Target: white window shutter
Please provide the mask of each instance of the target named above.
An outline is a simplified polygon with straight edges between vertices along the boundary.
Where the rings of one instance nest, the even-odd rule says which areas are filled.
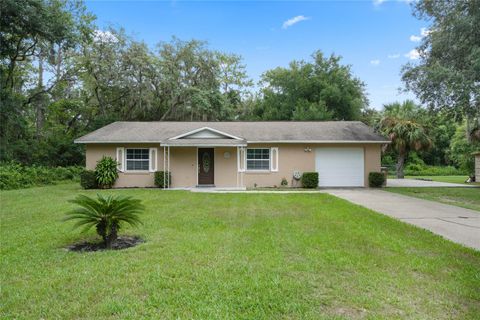
[[[278,147],[274,147],[272,148],[271,149],[270,155],[271,161],[271,171],[276,172],[278,172],[278,164],[279,160],[278,151]]]
[[[126,148],[121,147],[117,147],[116,151],[116,155],[117,167],[118,171],[123,172],[124,172],[124,161],[124,149]]]
[[[158,154],[157,148],[150,148],[149,161],[149,170],[150,172],[154,172],[157,171],[157,152]]]

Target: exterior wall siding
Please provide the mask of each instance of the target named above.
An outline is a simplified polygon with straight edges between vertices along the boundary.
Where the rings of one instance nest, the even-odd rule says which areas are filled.
[[[364,146],[364,167],[365,165],[364,174],[364,179],[365,187],[368,187],[368,177],[370,172],[381,172],[381,157],[382,149],[381,145],[377,144],[368,144]]]
[[[237,168],[237,147],[218,147],[214,149],[214,159],[215,167],[214,180],[215,186],[220,187],[237,187],[238,180],[237,179],[238,175]],[[225,153],[228,153],[226,158]]]
[[[241,174],[237,172],[237,147],[216,147],[214,152],[215,170],[215,186],[220,187],[239,187],[239,181],[243,178],[243,185],[252,188],[255,184],[260,187],[280,186],[282,178],[286,178],[290,187],[298,185],[293,179],[293,171],[297,170],[301,172],[315,171],[315,148],[327,147],[364,147],[364,162],[365,186],[368,186],[368,173],[374,171],[380,171],[381,151],[381,145],[377,144],[274,144],[251,144],[247,147],[256,148],[266,147],[264,148],[278,147],[278,172],[266,171],[262,172],[248,171]],[[197,185],[197,147],[171,147],[170,164],[170,170],[172,174],[172,188],[187,187],[193,187]],[[97,162],[104,155],[116,158],[116,147],[122,147],[157,148],[157,170],[163,170],[163,148],[156,144],[86,144],[86,169],[94,170]],[[119,178],[113,187],[154,187],[154,173],[148,172],[119,172]],[[306,147],[311,148],[312,152],[305,152]],[[477,155],[477,163],[480,163],[480,157]],[[230,153],[229,157],[225,157],[226,152]]]
[[[255,186],[260,187],[280,186],[282,178],[286,178],[289,186],[297,186],[297,182],[293,180],[293,171],[297,170],[301,172],[311,171],[315,171],[315,153],[312,145],[310,148],[312,148],[312,152],[305,152],[304,149],[308,146],[301,144],[278,144],[274,145],[260,144],[249,144],[247,148],[263,148],[278,147],[278,155],[279,159],[278,164],[278,171],[274,172],[268,171],[263,172],[251,171],[246,171],[244,174],[244,183],[247,188],[251,188]]]
[[[171,187],[175,188],[184,187],[194,187],[197,183],[197,166],[196,162],[197,158],[197,148],[193,147],[184,147],[178,148],[170,147],[170,168],[171,176],[172,180]],[[162,164],[159,170],[163,170],[163,161]],[[163,146],[162,149],[162,157],[163,155]]]
[[[120,145],[112,144],[86,144],[86,169],[90,170],[94,170],[97,163],[104,155],[112,157],[114,160],[116,157],[116,147],[134,148],[157,148],[157,170],[163,170],[163,148],[160,148],[158,144],[124,144]],[[154,187],[154,172],[119,172],[119,176],[113,187],[115,188],[132,187]]]
[[[368,178],[369,172],[375,171],[380,172],[381,166],[381,145],[377,144],[367,144],[363,145],[355,144],[284,144],[272,145],[258,144],[250,145],[248,147],[256,148],[263,147],[278,147],[279,165],[278,172],[259,172],[249,171],[245,172],[245,184],[247,188],[254,187],[255,183],[259,187],[263,187],[280,186],[282,178],[286,178],[290,186],[298,186],[293,179],[293,171],[297,170],[301,172],[311,172],[315,171],[315,148],[328,147],[337,147],[341,148],[364,147],[364,180],[365,186],[368,186]],[[305,152],[306,147],[312,150],[310,152]]]

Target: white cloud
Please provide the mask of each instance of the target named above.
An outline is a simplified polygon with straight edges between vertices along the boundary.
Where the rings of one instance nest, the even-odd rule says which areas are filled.
[[[421,29],[420,33],[422,37],[424,37],[430,34],[431,32],[429,29],[425,28],[421,28]]]
[[[420,29],[420,35],[411,35],[409,39],[413,42],[420,42],[422,38],[429,35],[431,31],[428,29],[423,27],[423,28]]]
[[[411,60],[416,60],[420,58],[420,54],[419,53],[416,49],[412,49],[412,50],[405,54],[404,56],[410,59]]]
[[[400,57],[400,54],[398,53],[394,53],[396,54],[392,54],[388,55],[388,58],[391,59],[396,59]]]
[[[421,41],[422,37],[421,36],[411,35],[410,37],[410,41],[414,42],[418,42]]]
[[[371,60],[370,63],[371,64],[375,66],[378,66],[380,64],[380,60],[376,59],[375,60]]]
[[[98,30],[94,30],[93,33],[93,40],[96,42],[102,42],[106,43],[109,42],[114,43],[118,42],[118,38],[111,32],[107,30],[107,31]]]
[[[372,0],[374,5],[377,6],[381,5],[382,4],[387,1],[387,0],[376,0]],[[412,3],[413,2],[418,1],[416,0],[395,0],[398,2],[402,2],[408,4]],[[392,0],[388,0],[389,1],[390,1]]]
[[[285,21],[282,26],[283,29],[287,29],[288,27],[293,26],[293,25],[302,21],[308,20],[311,18],[307,17],[303,16],[304,15],[299,15]]]

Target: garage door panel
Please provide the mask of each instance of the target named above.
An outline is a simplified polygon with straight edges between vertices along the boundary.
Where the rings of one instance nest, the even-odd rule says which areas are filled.
[[[339,187],[364,186],[364,152],[363,148],[318,148],[315,150],[316,164],[316,170],[319,174],[319,186],[324,187]]]

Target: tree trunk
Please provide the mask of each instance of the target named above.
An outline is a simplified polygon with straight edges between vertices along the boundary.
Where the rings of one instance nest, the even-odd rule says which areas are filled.
[[[114,224],[113,224],[109,233],[104,240],[106,249],[111,249],[113,243],[117,240],[118,236],[117,226]]]
[[[467,113],[465,117],[466,121],[466,139],[468,143],[471,143],[471,136],[470,132],[471,134],[470,118],[468,114]]]
[[[406,155],[404,152],[400,152],[398,156],[396,167],[396,174],[398,179],[403,179],[404,177],[404,168]]]
[[[45,113],[44,106],[44,94],[42,93],[38,95],[38,96],[35,102],[36,112],[36,139],[40,139],[43,130]],[[41,50],[38,59],[38,75],[37,90],[40,92],[44,90],[43,81],[43,75],[44,69],[43,65],[44,61],[43,53]]]

